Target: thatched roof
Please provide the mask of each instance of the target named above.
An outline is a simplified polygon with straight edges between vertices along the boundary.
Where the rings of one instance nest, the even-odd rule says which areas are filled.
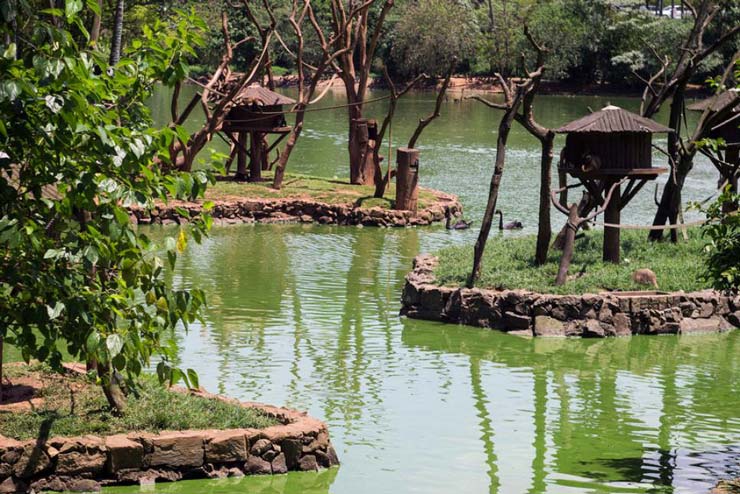
[[[570,133],[641,133],[672,133],[671,129],[649,119],[615,106],[609,105],[601,110],[592,113],[565,125],[554,131],[557,133],[567,134]]]
[[[296,103],[296,101],[288,97],[272,91],[266,88],[258,86],[251,86],[245,88],[236,96],[235,101],[236,105],[252,104],[256,104],[260,106],[270,106],[291,105]]]
[[[733,102],[737,102],[737,106],[735,106],[734,111],[740,111],[740,91],[737,89],[731,89],[719,94],[692,104],[687,107],[689,110],[702,112],[708,109],[713,112],[715,112],[723,108],[730,106]]]

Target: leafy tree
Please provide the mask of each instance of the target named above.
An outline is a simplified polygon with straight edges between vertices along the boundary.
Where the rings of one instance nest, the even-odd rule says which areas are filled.
[[[470,4],[464,0],[420,0],[406,6],[395,28],[395,38],[392,53],[397,71],[402,75],[407,76],[424,72],[435,75],[444,74],[456,56],[463,64],[474,56],[479,34],[478,22]]]
[[[25,360],[34,358],[60,369],[63,351],[94,366],[110,404],[121,413],[124,407],[121,382],[134,390],[137,377],[156,354],[162,359],[157,368],[161,380],[177,381],[184,373],[169,366],[171,350],[164,335],[180,323],[186,326],[198,317],[205,300],[201,290],[172,290],[164,280],[165,263],[159,256],[165,252],[171,266],[185,246],[190,232],[197,241],[210,225],[210,217],[193,219],[188,230],[181,228],[175,238],[167,238],[163,251],[129,221],[129,207],[151,208],[155,199],[200,197],[213,176],[206,172],[162,175],[160,162],[168,160],[168,147],[175,135],[188,136],[179,127],[155,128],[145,102],[156,84],[172,85],[187,75],[186,59],[202,41],[204,25],[194,14],[180,14],[174,23],[157,22],[143,30],[142,39],[131,41],[118,64],[108,68],[107,56],[87,41],[82,0],[66,0],[64,10],[24,11],[30,37],[0,45],[0,248],[0,338],[20,349]],[[190,372],[190,384],[197,384],[197,377]],[[87,2],[95,10],[97,1]]]
[[[726,203],[731,202],[737,204],[740,199],[740,195],[733,194],[728,186],[717,200],[706,210],[708,223],[703,227],[703,235],[709,240],[705,249],[706,255],[706,270],[704,276],[716,289],[737,294],[740,290],[740,216],[737,211],[728,212],[723,207]]]

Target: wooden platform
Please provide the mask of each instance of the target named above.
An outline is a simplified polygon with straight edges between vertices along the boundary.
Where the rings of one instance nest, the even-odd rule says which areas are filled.
[[[620,179],[626,177],[647,180],[654,180],[660,175],[668,172],[668,168],[649,168],[627,169],[601,169],[588,172],[583,172],[577,169],[561,169],[558,171],[566,172],[575,178],[591,180],[612,179]]]

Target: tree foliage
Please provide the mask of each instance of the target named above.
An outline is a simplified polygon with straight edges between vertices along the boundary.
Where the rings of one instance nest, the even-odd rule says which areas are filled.
[[[171,266],[185,247],[190,233],[198,241],[211,224],[208,217],[193,219],[188,229],[181,228],[175,237],[167,239],[163,249],[129,221],[129,207],[151,208],[154,200],[201,197],[212,176],[206,172],[162,175],[160,163],[168,158],[168,147],[176,135],[187,138],[181,127],[155,128],[145,102],[156,84],[172,85],[187,76],[187,59],[201,43],[205,25],[194,15],[181,13],[171,22],[159,22],[143,29],[141,38],[130,42],[116,67],[107,67],[107,55],[87,42],[82,0],[67,0],[63,8],[26,12],[28,35],[19,43],[1,44],[0,70],[0,214],[0,336],[20,349],[25,360],[34,358],[60,368],[63,351],[80,361],[95,362],[104,388],[113,384],[116,370],[131,384],[156,354],[160,356],[159,377],[174,380],[186,374],[170,368],[166,330],[195,321],[206,299],[200,290],[172,290],[165,281],[165,254]]]
[[[708,240],[705,250],[706,254],[706,269],[704,276],[716,289],[733,293],[740,291],[740,215],[735,211],[731,213],[723,211],[723,204],[730,202],[737,204],[740,200],[740,195],[733,194],[728,187],[720,196],[706,211],[708,223],[703,227],[703,234]]]
[[[477,37],[479,30],[475,13],[471,5],[466,0],[421,0],[407,4],[401,14],[400,21],[395,25],[392,53],[396,70],[399,74],[409,77],[423,72],[438,76],[445,73],[453,59],[457,57],[463,65],[469,64],[475,54]]]

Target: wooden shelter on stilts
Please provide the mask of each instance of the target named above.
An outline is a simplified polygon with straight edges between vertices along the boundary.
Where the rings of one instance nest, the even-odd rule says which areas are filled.
[[[554,131],[567,136],[558,169],[577,179],[588,191],[598,206],[603,208],[607,194],[613,190],[611,198],[605,206],[605,224],[620,225],[621,211],[635,196],[647,182],[668,171],[664,168],[653,168],[652,163],[652,135],[656,133],[672,133],[671,129],[654,121],[615,106],[609,105],[602,109],[565,125]],[[620,262],[620,228],[606,226],[604,234],[603,255],[604,261],[616,263]]]
[[[228,114],[223,125],[222,132],[231,143],[231,150],[226,169],[227,175],[235,156],[237,160],[236,179],[257,182],[262,180],[261,172],[270,168],[269,153],[293,130],[286,123],[284,106],[296,104],[295,100],[260,86],[250,86],[242,90],[235,99],[235,105]],[[267,135],[275,134],[279,137],[270,144]],[[249,166],[246,165],[249,157]]]
[[[738,189],[738,181],[740,177],[740,89],[731,89],[712,97],[695,103],[687,107],[690,111],[702,112],[709,110],[710,115],[727,108],[732,108],[730,117],[715,127],[711,129],[709,137],[713,139],[722,139],[725,143],[716,149],[703,148],[699,151],[709,158],[720,173],[719,185],[729,184],[731,191],[737,193]],[[737,209],[737,204],[727,203],[723,205],[724,212],[730,212]]]

